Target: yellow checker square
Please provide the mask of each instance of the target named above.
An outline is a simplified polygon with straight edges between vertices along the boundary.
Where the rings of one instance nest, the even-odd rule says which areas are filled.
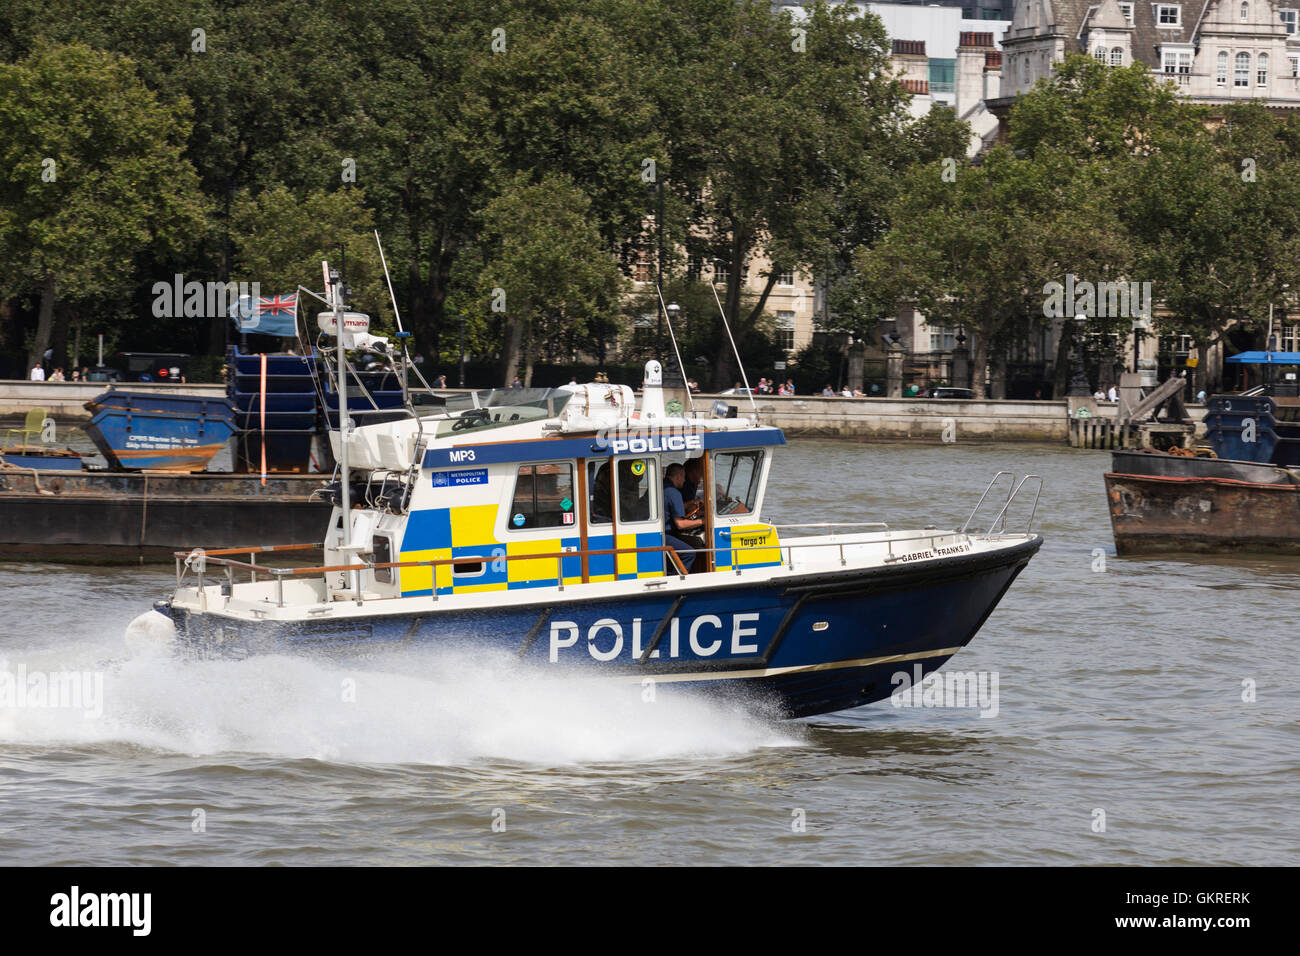
[[[637,545],[637,534],[618,534],[616,540],[616,547],[621,551],[617,556],[616,570],[619,576],[626,575],[637,576],[638,566],[638,556],[636,552],[629,550],[625,552],[624,549],[635,549]]]
[[[507,555],[512,559],[507,562],[507,571],[508,581],[513,582],[555,581],[560,571],[560,559],[550,557],[533,560],[517,560],[514,556],[531,554],[552,555],[562,552],[562,543],[560,539],[546,539],[538,541],[514,542],[507,544]]]
[[[731,540],[733,556],[733,564],[740,567],[781,562],[777,530],[769,525],[750,525],[731,528]]]
[[[433,587],[434,568],[426,565],[415,567],[404,567],[399,569],[401,590],[403,594],[416,591],[431,591]],[[430,549],[432,550],[409,551],[402,552],[400,558],[401,562],[443,560],[451,557],[451,549]],[[450,586],[451,580],[450,565],[440,565],[436,567],[438,587],[443,588]]]
[[[465,547],[496,544],[495,525],[498,508],[498,504],[485,504],[455,507],[449,513],[453,547]]]

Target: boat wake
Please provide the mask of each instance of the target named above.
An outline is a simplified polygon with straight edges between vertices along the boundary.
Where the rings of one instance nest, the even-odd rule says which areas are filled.
[[[747,704],[551,672],[521,664],[511,655],[408,649],[380,651],[349,659],[267,655],[243,661],[184,661],[137,641],[123,658],[121,642],[110,645],[83,643],[17,653],[0,651],[0,745],[124,745],[184,755],[252,754],[347,763],[460,765],[503,760],[543,766],[728,756],[764,748],[804,745],[799,726],[779,723]]]

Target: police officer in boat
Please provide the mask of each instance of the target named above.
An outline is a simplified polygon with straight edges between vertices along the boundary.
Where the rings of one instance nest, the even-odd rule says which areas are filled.
[[[705,543],[697,536],[682,533],[692,530],[702,529],[705,524],[703,518],[687,518],[682,492],[686,477],[684,467],[679,462],[666,466],[664,478],[664,505],[666,532],[666,543],[674,549],[686,570],[690,572],[696,557],[695,549],[703,549]]]

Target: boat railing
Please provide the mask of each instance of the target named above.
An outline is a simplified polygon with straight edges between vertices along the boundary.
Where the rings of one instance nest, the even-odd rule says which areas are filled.
[[[802,522],[796,523],[770,524],[770,527],[779,530],[784,530],[806,528],[828,528],[832,529],[847,528],[879,528],[888,530],[888,524],[883,522]]]
[[[437,568],[442,566],[519,561],[556,561],[556,587],[562,592],[566,588],[563,562],[567,559],[614,556],[616,568],[618,555],[661,554],[674,566],[676,575],[684,580],[689,573],[679,555],[684,552],[697,555],[744,552],[775,551],[782,555],[781,564],[795,570],[795,552],[803,549],[837,547],[840,566],[848,566],[847,546],[884,545],[887,552],[883,562],[887,564],[903,560],[913,551],[895,551],[895,546],[928,540],[931,552],[936,550],[940,538],[969,537],[964,530],[928,528],[921,533],[867,541],[813,541],[794,544],[774,544],[733,545],[725,547],[675,549],[669,545],[624,548],[573,550],[535,554],[513,554],[467,555],[415,561],[372,562],[304,567],[278,567],[257,563],[257,555],[273,552],[320,550],[319,544],[287,545],[175,552],[177,587],[181,587],[190,573],[196,575],[198,592],[203,596],[208,567],[213,566],[224,572],[223,592],[234,587],[236,571],[248,572],[254,584],[260,576],[275,578],[277,607],[284,607],[284,580],[336,573],[353,574],[391,569],[428,568],[436,586]],[[739,577],[745,572],[772,567],[773,562],[747,565],[732,559],[729,570]],[[378,600],[390,600],[399,596],[366,597],[360,585],[350,588],[358,604]],[[248,554],[249,561],[235,560],[227,555]],[[432,585],[430,595],[436,602],[439,597],[437,587]],[[582,583],[592,576],[584,565]],[[665,581],[670,575],[652,580]],[[881,523],[862,523],[858,525],[877,525]],[[784,527],[809,527],[803,524]]]
[[[1030,474],[1022,476],[1017,483],[1014,473],[1007,471],[999,471],[990,481],[974,508],[960,529],[960,533],[966,534],[969,527],[974,521],[989,495],[1004,476],[1008,479],[1007,486],[1007,498],[995,515],[984,536],[992,536],[1005,533],[1006,516],[1009,508],[1028,482],[1032,481],[1036,482],[1034,498],[1023,533],[1028,536],[1031,532],[1043,486],[1043,480],[1041,476]]]

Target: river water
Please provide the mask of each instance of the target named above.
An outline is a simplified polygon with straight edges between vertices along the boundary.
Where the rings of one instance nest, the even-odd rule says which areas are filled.
[[[887,521],[894,527],[961,524],[991,474],[1005,468],[1044,476],[1037,526],[1047,542],[969,647],[946,666],[997,678],[996,707],[897,707],[888,702],[798,722],[772,722],[705,699],[663,696],[651,706],[629,689],[503,668],[468,671],[436,653],[379,656],[345,663],[284,657],[188,664],[124,647],[126,623],[169,589],[170,567],[87,569],[50,565],[0,565],[0,671],[84,671],[103,676],[102,715],[66,708],[0,707],[0,863],[33,864],[1270,864],[1294,863],[1300,842],[1300,777],[1295,610],[1300,591],[1300,561],[1292,559],[1120,559],[1114,555],[1101,480],[1109,455],[1045,446],[881,445],[799,441],[778,455],[766,512],[776,521]]]

